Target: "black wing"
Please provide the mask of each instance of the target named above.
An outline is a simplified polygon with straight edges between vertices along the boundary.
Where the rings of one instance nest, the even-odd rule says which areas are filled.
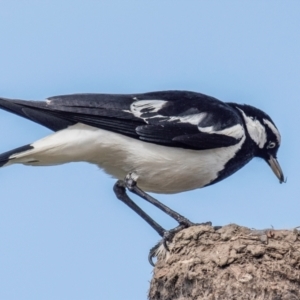
[[[228,105],[214,98],[199,93],[180,91],[166,91],[141,94],[116,95],[106,94],[79,94],[59,96],[49,98],[45,101],[29,101],[0,99],[0,108],[12,112],[56,131],[63,129],[79,122],[92,126],[122,134],[127,136],[145,141],[167,146],[195,149],[209,149],[235,145],[240,139],[220,132],[225,129],[242,123],[238,113]]]

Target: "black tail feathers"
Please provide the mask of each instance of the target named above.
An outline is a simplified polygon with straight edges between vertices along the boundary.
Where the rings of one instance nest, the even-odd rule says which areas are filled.
[[[28,150],[33,149],[33,148],[34,147],[29,144],[22,146],[6,152],[1,154],[0,155],[0,167],[4,166],[10,159],[11,156],[15,154],[23,152]]]

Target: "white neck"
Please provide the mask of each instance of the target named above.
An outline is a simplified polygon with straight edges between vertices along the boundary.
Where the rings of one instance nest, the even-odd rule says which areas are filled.
[[[263,148],[265,145],[267,141],[267,134],[265,128],[265,126],[261,124],[258,120],[256,120],[252,117],[247,116],[242,109],[241,109],[237,107],[241,112],[243,116],[247,129],[248,132],[252,140],[256,143],[259,148]]]

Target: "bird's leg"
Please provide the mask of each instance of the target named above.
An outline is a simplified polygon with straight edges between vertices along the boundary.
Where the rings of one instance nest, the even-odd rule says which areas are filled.
[[[195,225],[195,224],[183,216],[171,209],[170,208],[151,196],[138,187],[136,181],[137,176],[133,173],[129,173],[125,178],[124,181],[127,188],[132,192],[144,199],[158,208],[174,219],[181,225],[188,227]]]
[[[166,230],[157,223],[137,205],[130,199],[126,192],[126,185],[124,181],[120,180],[118,180],[115,184],[113,189],[114,189],[115,194],[119,200],[120,200],[128,206],[146,221],[161,237],[164,237]]]
[[[156,255],[157,250],[162,244],[166,250],[169,251],[167,244],[167,241],[169,241],[173,238],[174,234],[181,230],[187,226],[180,225],[173,229],[168,231],[162,227],[156,222],[137,205],[130,199],[126,192],[126,185],[125,181],[118,180],[115,184],[113,189],[115,193],[116,197],[128,206],[148,223],[162,238],[161,241],[152,248],[150,250],[148,257],[148,259],[151,265],[154,266],[153,259]]]
[[[157,251],[162,244],[166,250],[169,251],[168,247],[167,242],[172,240],[175,234],[185,228],[196,225],[212,225],[211,222],[201,223],[196,224],[192,222],[178,213],[174,211],[151,196],[146,193],[137,186],[136,181],[137,177],[135,173],[129,173],[124,180],[119,180],[115,183],[114,187],[114,191],[118,199],[120,200],[128,206],[146,221],[162,238],[160,242],[151,249],[148,258],[150,264],[154,266],[152,259],[156,256]],[[130,199],[126,192],[126,188],[155,206],[167,214],[178,222],[179,224],[178,226],[170,230],[166,230],[156,222],[137,205]],[[214,229],[219,229],[221,226],[215,226]]]

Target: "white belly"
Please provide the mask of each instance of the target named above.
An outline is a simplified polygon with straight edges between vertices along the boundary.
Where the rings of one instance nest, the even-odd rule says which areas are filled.
[[[144,191],[159,193],[176,193],[188,190],[199,188],[209,183],[214,180],[227,162],[241,146],[244,141],[244,138],[236,145],[229,147],[210,150],[192,150],[177,148],[166,147],[144,142],[115,133],[82,124],[76,124],[33,143],[34,149],[12,156],[13,159],[7,164],[16,163],[21,163],[29,165],[54,165],[77,161],[84,161],[96,164],[107,173],[116,178],[122,179],[130,172],[134,171],[139,175],[138,184]]]

